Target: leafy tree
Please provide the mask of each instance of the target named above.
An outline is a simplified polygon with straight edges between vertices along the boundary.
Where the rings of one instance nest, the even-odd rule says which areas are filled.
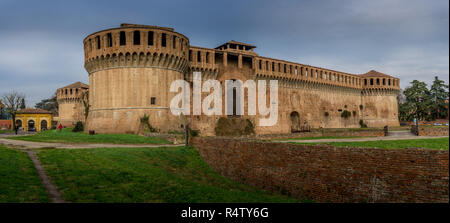
[[[56,116],[58,115],[58,104],[56,96],[56,92],[51,98],[41,100],[40,102],[35,105],[36,108],[43,109],[52,112],[53,115]]]
[[[449,86],[445,85],[444,81],[440,80],[436,75],[432,85],[430,89],[431,99],[432,104],[431,105],[430,118],[434,120],[435,119],[446,118],[448,114],[448,97],[449,99],[448,90]]]
[[[412,86],[407,87],[404,91],[405,99],[406,99],[402,109],[404,113],[406,113],[410,115],[418,120],[424,120],[428,115],[430,110],[430,106],[432,102],[430,92],[427,87],[426,83],[416,80],[411,82]]]
[[[17,111],[20,107],[24,98],[25,98],[24,94],[19,93],[15,91],[11,91],[10,93],[6,93],[2,98],[2,100],[7,109],[11,115],[12,120],[14,124],[13,126],[16,131],[17,129],[15,125],[16,113]]]

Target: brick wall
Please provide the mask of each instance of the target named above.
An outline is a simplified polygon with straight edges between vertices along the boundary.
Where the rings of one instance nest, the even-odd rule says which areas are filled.
[[[449,134],[449,128],[447,127],[420,127],[419,125],[419,136],[448,136]]]
[[[440,150],[416,149],[399,149],[337,148],[330,146],[316,146],[266,142],[213,137],[194,137],[191,141],[205,161],[215,170],[227,178],[267,190],[278,192],[302,199],[311,199],[317,202],[449,202],[449,152]]]

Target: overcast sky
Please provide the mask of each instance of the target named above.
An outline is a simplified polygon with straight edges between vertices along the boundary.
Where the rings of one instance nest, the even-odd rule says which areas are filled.
[[[448,83],[449,77],[449,0],[418,1],[412,0],[394,0],[278,1],[213,1],[209,0],[199,1],[191,0],[187,1],[105,1],[44,1],[0,0],[0,95],[13,90],[25,93],[29,107],[43,99],[51,96],[57,88],[79,81],[88,83],[88,75],[83,66],[84,60],[82,40],[88,35],[99,30],[116,27],[123,23],[145,24],[171,27],[188,37],[192,45],[212,48],[230,40],[234,40],[249,43],[257,46],[256,51],[259,55],[327,68],[359,75],[373,69],[400,78],[402,88],[406,87],[413,79],[429,82],[436,76]]]

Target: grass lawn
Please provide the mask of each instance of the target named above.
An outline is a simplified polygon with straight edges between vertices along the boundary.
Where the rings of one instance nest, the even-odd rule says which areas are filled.
[[[361,138],[376,137],[374,136],[319,136],[315,137],[302,137],[294,138],[278,139],[279,140],[307,140],[324,139],[337,139],[354,138]]]
[[[64,128],[61,132],[58,130],[49,130],[38,133],[34,135],[20,136],[10,137],[10,139],[39,142],[59,142],[82,143],[101,143],[124,144],[173,144],[165,139],[154,137],[147,137],[130,134],[100,134],[90,135],[86,133],[82,132],[72,132],[72,128]]]
[[[0,134],[9,133],[15,132],[12,130],[0,130]]]
[[[294,143],[297,144],[330,144],[339,147],[359,147],[376,148],[391,149],[414,148],[444,149],[447,150],[449,149],[449,137],[444,137],[442,138],[421,139],[399,140],[370,141],[358,142],[337,142],[315,143]]]
[[[48,202],[50,201],[45,190],[31,161],[26,153],[24,152],[12,149],[6,148],[0,145],[0,203],[12,202],[16,203],[29,202]]]
[[[66,201],[75,202],[298,202],[298,200],[281,195],[273,195],[261,190],[228,180],[211,169],[194,148],[190,147],[177,147],[173,148],[150,148],[66,149],[58,149],[42,150],[38,152],[38,156],[52,180],[56,184]]]

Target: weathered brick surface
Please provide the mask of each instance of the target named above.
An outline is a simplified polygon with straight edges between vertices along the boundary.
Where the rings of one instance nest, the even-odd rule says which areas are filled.
[[[301,145],[221,138],[195,137],[190,142],[196,147],[200,154],[209,165],[225,177],[267,190],[281,192],[302,199],[311,199],[317,202],[449,202],[449,152],[441,150],[415,149],[394,149],[348,148],[337,148],[330,146],[317,146]]]
[[[448,136],[449,134],[449,128],[447,127],[432,128],[428,127],[419,127],[419,136]]]

